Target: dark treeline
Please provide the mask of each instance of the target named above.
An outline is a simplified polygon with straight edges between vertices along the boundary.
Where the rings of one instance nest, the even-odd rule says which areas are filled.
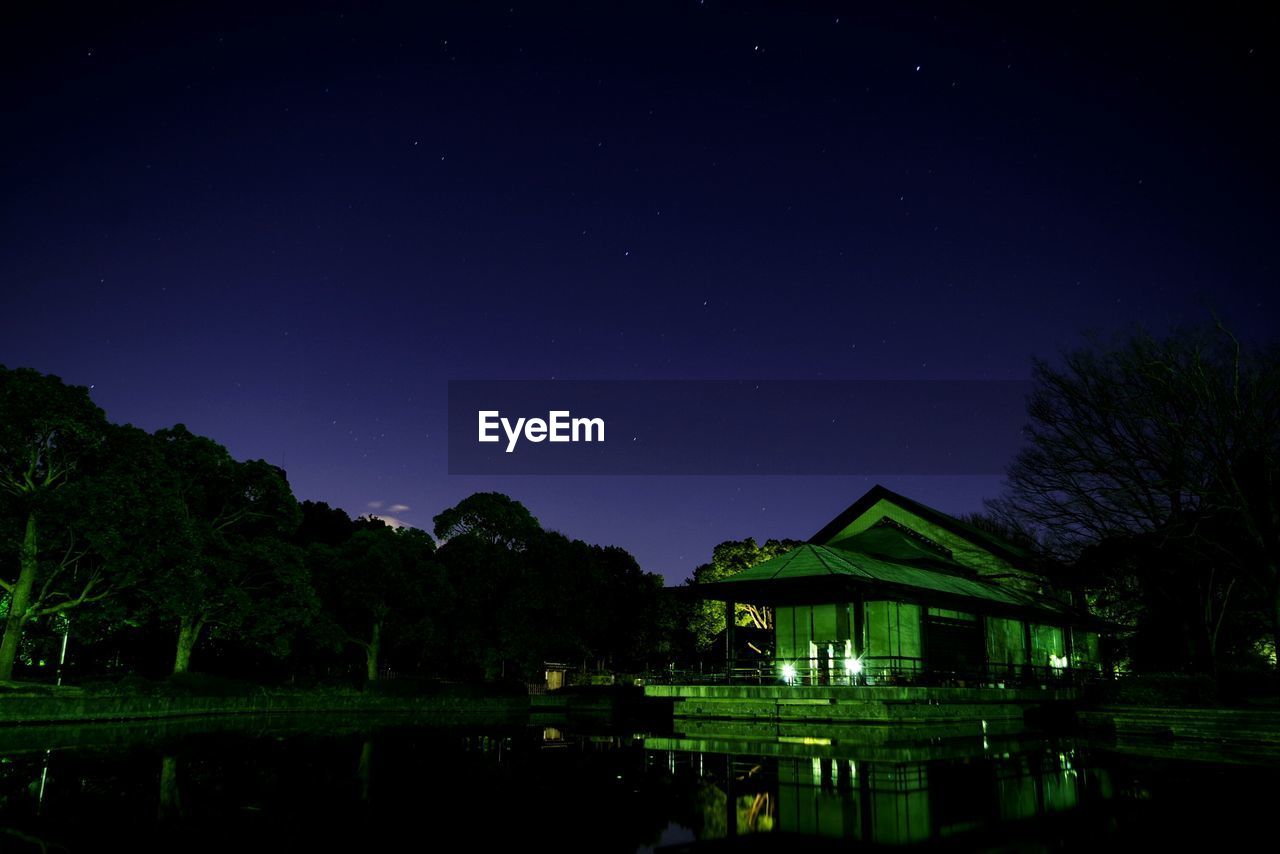
[[[392,527],[373,517],[356,519],[323,503],[295,500],[283,471],[263,461],[237,461],[223,446],[180,425],[153,433],[109,422],[84,389],[28,369],[0,369],[0,611],[4,619],[0,678],[54,679],[67,647],[76,677],[184,674],[188,669],[263,682],[371,680],[387,675],[469,679],[541,680],[545,662],[562,663],[575,670],[629,673],[665,665],[683,636],[659,576],[642,572],[633,557],[621,548],[594,546],[548,530],[519,502],[498,493],[478,493],[436,516],[434,532]]]
[[[723,661],[724,607],[663,594],[660,576],[644,573],[627,551],[580,542],[544,529],[521,503],[498,493],[475,494],[436,516],[432,532],[401,528],[293,497],[283,471],[262,461],[237,461],[218,443],[177,426],[152,433],[108,422],[83,389],[28,369],[0,370],[0,678],[53,678],[69,643],[77,676],[181,673],[190,669],[266,682],[374,679],[387,673],[434,678],[540,680],[548,661],[579,671],[635,673],[671,666],[719,666]],[[1040,552],[1039,565],[1116,625],[1109,658],[1127,671],[1217,673],[1223,669],[1274,664],[1280,629],[1280,357],[1274,347],[1246,348],[1219,326],[1156,337],[1141,332],[1034,364],[1025,446],[1010,465],[1006,492],[972,520]],[[688,583],[721,579],[792,548],[795,540],[723,542]],[[772,636],[770,611],[740,602],[735,618],[761,646]]]

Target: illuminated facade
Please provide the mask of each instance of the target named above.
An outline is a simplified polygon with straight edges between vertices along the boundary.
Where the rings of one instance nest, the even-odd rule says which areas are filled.
[[[800,547],[721,581],[702,585],[698,593],[706,598],[725,601],[728,615],[737,601],[771,606],[774,617],[774,656],[757,661],[729,660],[730,673],[739,677],[766,676],[797,684],[1017,684],[1063,678],[1073,673],[1101,670],[1099,631],[1104,625],[1072,601],[1070,593],[1055,588],[1030,552],[987,532],[877,485]],[[726,648],[733,649],[731,619]]]

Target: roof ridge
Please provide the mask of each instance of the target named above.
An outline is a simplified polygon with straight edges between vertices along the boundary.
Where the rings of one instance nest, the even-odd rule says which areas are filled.
[[[772,560],[779,560],[778,568],[768,577],[775,578],[788,567],[790,563],[794,561],[800,549],[798,548],[787,551],[775,558],[768,559],[761,563],[766,563]]]
[[[808,544],[812,546],[819,554],[824,566],[828,568],[831,573],[848,576],[857,576],[865,571],[856,565],[851,559],[851,553],[845,550],[838,550],[833,547]],[[830,566],[833,561],[837,565],[834,567]]]
[[[811,548],[820,563],[827,572],[832,575],[845,573],[837,573],[828,559],[828,548],[809,543],[804,544]]]

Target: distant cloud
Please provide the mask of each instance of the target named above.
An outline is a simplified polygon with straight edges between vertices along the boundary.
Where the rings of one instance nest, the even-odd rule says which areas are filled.
[[[392,504],[388,509],[389,512],[394,513],[398,513],[408,511],[411,509],[408,505],[402,504]]]
[[[372,518],[378,519],[394,529],[398,529],[406,527],[410,527],[409,524],[393,516],[383,515],[371,514]]]
[[[376,509],[381,508],[385,502],[379,500],[377,501],[369,501],[367,504],[368,507]]]

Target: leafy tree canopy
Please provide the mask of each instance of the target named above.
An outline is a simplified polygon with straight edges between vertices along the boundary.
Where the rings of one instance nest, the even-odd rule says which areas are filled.
[[[750,567],[783,554],[800,545],[803,541],[788,539],[770,539],[759,545],[754,538],[722,542],[714,548],[711,562],[701,565],[695,569],[689,584],[700,584],[726,579]],[[707,648],[726,627],[724,606],[719,602],[705,601],[692,610],[690,627],[700,648]],[[737,625],[772,628],[772,609],[748,603],[735,603]]]
[[[541,530],[538,520],[518,501],[502,493],[486,492],[472,495],[434,517],[434,535],[441,540],[451,540],[458,537],[473,537],[518,550],[524,548]]]

